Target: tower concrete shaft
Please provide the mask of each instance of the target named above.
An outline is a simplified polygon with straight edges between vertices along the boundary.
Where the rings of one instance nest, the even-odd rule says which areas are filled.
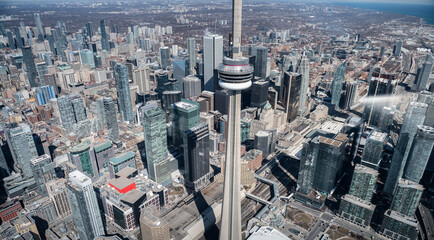
[[[241,32],[242,24],[241,26],[242,20],[242,0],[233,0],[232,5],[233,5],[232,14],[232,58],[235,59],[240,58],[242,57],[241,46]]]
[[[241,189],[240,180],[241,170],[240,159],[241,137],[241,129],[240,125],[241,115],[241,90],[251,87],[251,80],[253,76],[253,68],[249,63],[247,58],[230,59],[225,58],[219,68],[219,74],[220,78],[219,85],[224,89],[229,90],[228,129],[226,143],[226,153],[224,174],[224,182],[220,236],[220,240],[241,240]]]
[[[224,176],[224,183],[223,200],[220,236],[220,240],[236,240],[241,239],[241,206],[240,175],[241,171],[240,158],[240,151],[241,135],[240,131],[241,103],[241,96],[240,91],[230,91],[229,104],[229,112],[227,141]]]

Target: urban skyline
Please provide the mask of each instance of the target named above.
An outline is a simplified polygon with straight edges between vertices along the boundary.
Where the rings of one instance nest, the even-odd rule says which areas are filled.
[[[0,27],[0,239],[102,239],[161,240],[184,239],[256,240],[397,239],[402,240],[434,238],[434,77],[433,71],[434,27],[423,13],[415,14],[410,11],[430,3],[424,1],[392,3],[386,0],[374,3],[396,8],[396,11],[360,9],[355,3],[369,4],[370,1],[331,2],[325,1],[214,1],[193,0],[172,2],[102,1],[47,1],[42,4],[24,1],[2,1]]]

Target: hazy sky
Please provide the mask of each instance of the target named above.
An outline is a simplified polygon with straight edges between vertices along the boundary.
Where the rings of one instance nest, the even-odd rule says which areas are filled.
[[[434,4],[434,0],[334,0],[336,1],[331,0],[326,2],[371,2],[380,3],[378,2],[385,3],[396,3],[415,4]]]

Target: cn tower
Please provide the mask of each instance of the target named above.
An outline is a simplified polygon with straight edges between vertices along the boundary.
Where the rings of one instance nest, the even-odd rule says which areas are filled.
[[[241,91],[250,87],[254,69],[249,63],[247,58],[242,57],[241,46],[241,30],[242,8],[242,0],[233,0],[232,5],[232,26],[233,40],[232,44],[231,58],[224,58],[222,64],[218,67],[219,75],[219,85],[224,89],[229,90],[228,126],[226,144],[226,153],[224,175],[224,183],[221,220],[220,240],[241,240],[241,192],[240,177],[241,173],[240,158],[241,136],[240,126],[241,112]]]

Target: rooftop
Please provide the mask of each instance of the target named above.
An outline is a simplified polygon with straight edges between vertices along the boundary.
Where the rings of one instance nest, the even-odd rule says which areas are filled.
[[[182,101],[174,103],[175,106],[180,109],[189,110],[195,110],[197,107],[197,105],[194,105],[194,104]]]
[[[134,153],[133,153],[129,151],[124,153],[123,153],[116,156],[110,159],[109,162],[115,165],[117,165],[121,163],[136,157],[135,156]]]
[[[136,189],[130,191],[124,196],[125,197],[121,200],[132,205],[133,204],[135,203],[145,195],[146,195],[146,193],[138,190]]]
[[[77,170],[74,171],[69,173],[69,177],[71,180],[75,180],[79,182],[83,183],[87,181],[90,181],[90,178],[85,175],[85,174]]]
[[[356,164],[354,171],[358,171],[367,173],[375,175],[379,174],[378,173],[378,171],[372,168],[368,167],[365,166],[360,164]]]
[[[118,171],[115,175],[121,177],[125,177],[127,178],[136,172],[137,172],[137,169],[136,169],[128,166]]]
[[[320,141],[322,143],[336,147],[341,147],[343,143],[340,141],[339,141],[332,139],[320,136],[318,138]]]
[[[290,238],[286,237],[284,234],[277,230],[273,228],[267,226],[263,226],[259,228],[256,227],[252,228],[251,232],[254,231],[247,239],[250,240],[267,240],[271,239],[276,240],[290,240]]]
[[[73,153],[77,152],[81,152],[85,150],[90,148],[90,144],[91,144],[90,140],[87,139],[85,140],[79,144],[75,146],[70,148],[70,152]]]
[[[374,130],[369,134],[368,139],[370,139],[381,142],[384,142],[387,136],[387,134],[385,133]]]
[[[96,142],[98,143],[94,144],[94,148],[95,152],[99,152],[109,148],[113,146],[112,142],[108,140],[104,140],[106,139],[102,140],[101,142]]]
[[[114,178],[111,182],[110,180],[110,185],[111,185],[116,188],[121,190],[131,185],[132,184],[134,184],[134,181],[125,177],[120,177],[115,179]]]

